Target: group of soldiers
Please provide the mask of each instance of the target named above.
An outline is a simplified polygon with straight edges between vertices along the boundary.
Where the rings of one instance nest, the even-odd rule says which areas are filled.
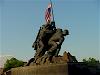
[[[56,28],[55,26],[55,22],[50,22],[44,25],[41,26],[43,27],[40,27],[38,34],[35,41],[32,46],[32,49],[33,47],[35,51],[36,50],[35,56],[34,57],[35,61],[39,58],[46,54],[50,57],[54,56],[58,56],[59,52],[61,48],[61,46],[64,40],[64,36],[69,35],[69,34],[68,30],[63,30],[59,28]]]

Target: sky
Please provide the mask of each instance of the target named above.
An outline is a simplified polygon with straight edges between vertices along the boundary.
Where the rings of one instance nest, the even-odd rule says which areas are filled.
[[[53,4],[53,8],[55,21],[56,25],[57,28],[68,29],[70,35],[66,36],[62,46],[61,48],[60,55],[62,55],[64,51],[70,52],[73,56],[76,56],[77,60],[82,61],[83,58],[93,57],[100,60],[100,19],[100,0],[52,0]],[[0,54],[1,56],[6,55],[10,55],[15,57],[26,61],[33,57],[34,57],[35,51],[32,47],[32,43],[34,42],[37,35],[39,29],[45,22],[44,14],[49,2],[51,1],[47,0],[0,0]]]

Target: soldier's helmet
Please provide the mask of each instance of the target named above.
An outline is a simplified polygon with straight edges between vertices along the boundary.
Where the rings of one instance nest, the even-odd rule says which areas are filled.
[[[69,35],[69,32],[66,28],[63,32],[63,34],[64,36]]]

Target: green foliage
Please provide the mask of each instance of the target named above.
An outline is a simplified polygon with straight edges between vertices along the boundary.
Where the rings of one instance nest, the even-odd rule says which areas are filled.
[[[6,71],[12,68],[19,67],[24,65],[23,61],[18,60],[15,58],[11,58],[9,61],[8,59],[4,65],[4,67],[5,71]]]
[[[91,57],[87,59],[83,59],[83,62],[87,63],[88,65],[92,65],[92,66],[100,63],[99,60],[94,59],[96,58],[91,58]]]

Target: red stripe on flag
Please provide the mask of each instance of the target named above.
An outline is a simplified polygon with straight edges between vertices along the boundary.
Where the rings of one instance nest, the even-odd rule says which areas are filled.
[[[47,10],[46,8],[45,17],[46,22],[52,21],[51,20],[51,4],[49,4]]]

